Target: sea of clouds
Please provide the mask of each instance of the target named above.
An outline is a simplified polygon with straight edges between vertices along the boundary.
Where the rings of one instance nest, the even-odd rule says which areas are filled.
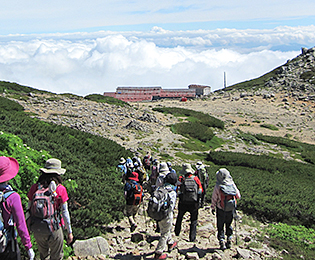
[[[244,30],[228,29],[182,31],[168,31],[158,27],[153,27],[151,31],[144,32],[138,31],[117,32],[113,31],[103,31],[87,33],[80,33],[17,35],[0,36],[0,80],[15,82],[28,86],[57,93],[72,93],[84,96],[89,94],[115,91],[117,86],[161,86],[165,89],[172,88],[187,88],[189,84],[201,84],[211,86],[212,90],[224,88],[224,73],[226,73],[227,86],[260,76],[283,64],[289,59],[294,58],[300,54],[302,47],[312,48],[315,41],[315,26],[305,26],[303,27],[279,27],[264,30],[252,29]]]

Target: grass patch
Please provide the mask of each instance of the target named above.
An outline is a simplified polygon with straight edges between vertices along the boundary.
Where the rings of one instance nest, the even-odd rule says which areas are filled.
[[[278,131],[279,130],[278,127],[274,126],[276,125],[268,124],[261,124],[260,127],[266,128],[274,131]]]

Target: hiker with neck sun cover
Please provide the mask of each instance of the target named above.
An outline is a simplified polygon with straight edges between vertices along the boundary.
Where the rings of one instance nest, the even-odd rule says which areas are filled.
[[[16,229],[27,252],[30,260],[33,260],[35,256],[32,246],[29,233],[26,224],[24,213],[21,202],[21,198],[19,194],[13,190],[13,188],[9,185],[9,181],[15,177],[19,170],[19,164],[15,158],[2,156],[0,158],[0,192],[1,196],[0,213],[1,220],[0,223],[0,260],[21,260],[21,255],[20,250],[17,242]]]
[[[30,229],[33,233],[39,250],[41,260],[49,259],[52,260],[62,260],[64,255],[63,250],[63,242],[64,240],[63,227],[65,227],[67,231],[67,243],[69,244],[73,241],[73,237],[68,206],[67,202],[69,198],[66,188],[62,184],[62,179],[61,177],[67,170],[61,167],[61,161],[52,157],[46,161],[44,168],[40,168],[41,175],[36,183],[32,185],[27,195],[29,199],[29,205],[27,215],[27,222]]]
[[[217,236],[220,245],[220,249],[223,250],[231,248],[231,243],[232,239],[233,231],[231,224],[233,219],[236,215],[236,199],[240,199],[241,197],[239,190],[234,182],[232,177],[227,169],[221,168],[216,174],[216,184],[213,191],[211,203],[211,210],[214,215],[216,211],[217,229]],[[227,242],[225,244],[225,234],[227,238]],[[225,227],[225,233],[224,230],[224,225]]]

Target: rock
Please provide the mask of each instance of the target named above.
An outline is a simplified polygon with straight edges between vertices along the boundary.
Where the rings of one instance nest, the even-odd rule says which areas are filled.
[[[97,255],[103,254],[104,255],[108,255],[109,253],[109,246],[105,238],[98,236],[100,237],[97,237],[85,240],[76,240],[74,244],[73,243],[74,252],[76,256],[83,257]]]
[[[249,259],[250,259],[251,255],[251,251],[246,249],[238,248],[237,247],[237,252],[238,258]]]

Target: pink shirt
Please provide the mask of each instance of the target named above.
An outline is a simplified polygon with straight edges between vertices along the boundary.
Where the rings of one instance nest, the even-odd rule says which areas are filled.
[[[13,192],[6,200],[6,203],[3,203],[3,208],[2,206],[3,211],[2,213],[4,221],[4,225],[7,229],[8,225],[9,227],[8,222],[11,215],[12,215],[14,223],[17,229],[17,231],[21,239],[23,245],[25,246],[26,250],[30,249],[32,246],[29,233],[27,228],[23,209],[20,196],[17,192]]]

